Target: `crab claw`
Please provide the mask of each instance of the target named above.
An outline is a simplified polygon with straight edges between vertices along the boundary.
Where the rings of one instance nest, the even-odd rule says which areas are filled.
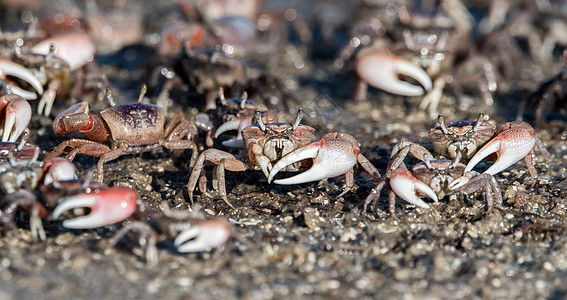
[[[342,175],[353,168],[357,161],[358,151],[354,151],[351,143],[343,139],[337,138],[323,138],[318,141],[296,150],[288,154],[279,160],[272,168],[267,181],[271,182],[275,175],[281,170],[289,165],[309,158],[313,159],[313,166],[308,170],[295,176],[288,178],[275,180],[274,183],[283,185],[304,183],[337,176]]]
[[[494,175],[507,168],[528,155],[534,148],[536,141],[535,133],[533,128],[525,122],[516,121],[507,123],[494,138],[481,148],[470,160],[465,169],[465,173],[470,171],[482,160],[491,154],[496,153],[498,157],[495,163],[483,173]]]
[[[433,84],[430,78],[424,70],[418,66],[405,59],[387,51],[379,49],[369,49],[360,53],[357,60],[356,67],[356,71],[358,75],[362,80],[375,87],[390,93],[405,96],[418,96],[423,95],[425,91],[431,90]],[[414,79],[424,87],[418,86],[399,80],[399,75],[407,76]]]
[[[72,162],[65,158],[59,157],[55,157],[45,161],[43,165],[44,174],[44,184],[47,185],[57,182],[74,180],[78,179],[78,171],[75,166]]]
[[[244,146],[242,135],[240,130],[242,126],[241,127],[242,120],[238,119],[234,119],[232,120],[224,123],[218,127],[215,133],[215,138],[217,138],[223,133],[233,130],[239,130],[238,135],[235,139],[230,139],[221,143],[225,146],[235,148],[243,148]]]
[[[0,58],[0,78],[5,78],[5,76],[13,76],[23,80],[30,84],[40,96],[44,91],[42,84],[36,76],[24,67],[18,64],[8,60]],[[12,93],[20,96],[28,100],[33,100],[37,98],[37,95],[34,93],[14,86],[11,87]]]
[[[63,221],[63,226],[72,229],[86,229],[99,227],[108,225],[122,221],[132,215],[136,208],[136,204],[138,197],[137,192],[128,187],[118,186],[94,193],[85,193],[70,197],[65,200],[58,205],[53,212],[53,218],[56,219],[65,212],[76,208],[89,207],[91,210],[90,214],[72,219]]]
[[[0,133],[2,133],[2,142],[14,142],[17,140],[27,127],[31,119],[32,109],[29,103],[23,98],[17,95],[12,94],[0,97],[0,124],[3,123],[3,128],[0,128]]]
[[[79,32],[72,32],[48,38],[41,41],[34,45],[31,50],[34,53],[48,55],[52,51],[54,55],[64,60],[72,70],[77,70],[89,62],[93,61],[96,49],[93,41],[87,33]],[[53,46],[54,50],[50,50]]]
[[[413,176],[407,169],[400,168],[395,170],[394,170],[390,176],[390,186],[392,190],[396,195],[410,203],[422,208],[429,208],[430,206],[419,198],[418,193],[424,194],[436,202],[438,202],[438,198],[434,191],[430,187]]]
[[[226,219],[218,218],[219,219],[208,220],[190,227],[189,229],[181,232],[175,239],[174,244],[179,252],[185,253],[207,251],[217,247],[225,243],[231,237],[231,228],[229,223]]]

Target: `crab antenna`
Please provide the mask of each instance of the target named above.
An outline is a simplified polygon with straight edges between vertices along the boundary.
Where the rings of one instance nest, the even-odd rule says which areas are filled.
[[[255,115],[256,121],[257,123],[260,127],[262,131],[265,131],[266,129],[265,124],[263,122],[261,114],[259,110],[256,110]]]
[[[475,126],[473,128],[473,132],[476,132],[482,124],[482,122],[484,118],[484,114],[482,113],[480,113],[477,119]]]
[[[228,104],[225,97],[224,93],[224,89],[223,87],[219,87],[219,92],[218,90],[219,98],[219,99],[222,105],[224,106],[228,105]]]
[[[246,102],[248,98],[248,95],[246,91],[243,91],[241,97],[240,108],[243,109],[245,108]]]
[[[450,167],[451,168],[453,168],[457,166],[457,165],[460,161],[462,156],[461,151],[458,151],[456,156],[453,162]]]
[[[448,134],[448,130],[445,123],[444,118],[442,115],[438,115],[438,122],[444,134]]]
[[[299,108],[297,113],[296,118],[292,126],[292,130],[295,130],[299,125],[303,117],[303,113],[302,108]]]
[[[432,168],[433,170],[433,168],[431,164],[430,158],[428,154],[424,154],[423,156],[424,162],[427,168],[431,170]]]
[[[112,107],[115,106],[115,103],[110,89],[107,88],[105,92],[107,99]]]
[[[138,104],[141,104],[145,95],[147,91],[147,85],[145,84],[143,84],[141,89],[140,92],[138,100]]]

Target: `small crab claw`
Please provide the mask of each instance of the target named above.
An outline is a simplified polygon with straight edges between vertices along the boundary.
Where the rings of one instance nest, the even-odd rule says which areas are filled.
[[[215,133],[215,138],[217,138],[223,133],[233,130],[239,130],[239,132],[237,138],[227,140],[222,143],[225,146],[235,148],[242,148],[245,146],[244,145],[241,132],[241,126],[242,120],[238,119],[234,119],[232,120],[224,123],[218,127]]]
[[[2,142],[14,142],[17,140],[27,127],[31,119],[32,109],[29,103],[23,98],[17,95],[5,95],[0,98],[0,124],[3,123],[3,128],[0,128],[0,132],[2,132]]]
[[[225,243],[231,237],[231,229],[230,224],[226,219],[218,218],[219,219],[208,220],[190,227],[190,228],[180,233],[175,239],[174,244],[179,252],[185,253],[207,251],[217,247]]]
[[[536,141],[535,136],[533,132],[533,128],[521,126],[517,127],[512,127],[502,131],[494,138],[478,151],[470,160],[465,169],[465,173],[470,171],[481,161],[486,157],[493,153],[496,153],[498,157],[495,163],[483,173],[494,175],[509,167],[529,154],[534,148]]]
[[[357,162],[357,154],[353,149],[352,144],[345,140],[341,139],[323,139],[296,150],[288,154],[282,158],[273,166],[268,178],[268,182],[271,182],[276,174],[281,170],[287,166],[305,159],[313,158],[313,166],[308,170],[295,176],[283,179],[274,180],[274,183],[284,185],[304,183],[337,176],[342,175],[353,168]]]
[[[62,181],[66,181],[78,179],[78,171],[73,163],[67,159],[62,157],[54,157],[44,162],[43,167],[45,176],[44,177],[44,184],[47,185],[58,182]]]
[[[0,58],[0,78],[4,79],[6,75],[16,77],[25,81],[31,85],[39,95],[43,94],[44,90],[42,84],[38,78],[26,68],[18,64],[8,60]],[[37,98],[37,96],[35,93],[13,86],[11,88],[12,93],[20,96],[28,100],[33,100]]]
[[[426,184],[420,181],[411,174],[407,169],[399,168],[392,172],[390,176],[390,186],[392,190],[396,195],[410,203],[422,208],[429,208],[430,206],[418,197],[418,192],[424,194],[436,202],[438,202],[438,198],[434,191]]]
[[[423,69],[407,60],[392,53],[382,50],[376,50],[370,49],[370,53],[361,53],[356,64],[356,70],[359,77],[364,81],[375,87],[394,94],[405,96],[419,96],[424,94],[424,90],[431,90],[433,84],[430,78]],[[424,88],[400,80],[399,75],[411,77],[421,84]]]
[[[67,211],[77,208],[87,207],[91,208],[90,214],[72,219],[63,221],[63,226],[72,229],[86,229],[95,228],[112,224],[124,220],[133,214],[136,208],[136,204],[138,197],[137,192],[128,187],[118,186],[94,193],[85,193],[70,197],[65,200],[58,205],[53,212],[53,218],[56,219],[62,214]]]

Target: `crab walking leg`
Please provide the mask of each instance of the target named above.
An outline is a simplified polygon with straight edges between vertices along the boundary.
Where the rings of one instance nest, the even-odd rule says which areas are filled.
[[[32,109],[28,102],[22,97],[15,95],[6,95],[0,98],[0,118],[5,117],[3,129],[0,127],[0,132],[2,132],[2,142],[15,142],[17,140],[27,127],[31,119]]]
[[[424,89],[427,91],[432,89],[432,81],[425,71],[421,68],[403,58],[383,50],[369,49],[368,54],[361,51],[356,66],[356,71],[361,79],[371,85],[390,93],[405,96],[419,96],[424,94]],[[423,86],[423,88],[400,80],[398,75],[404,75],[413,78]]]
[[[202,222],[193,226],[189,229],[182,232],[176,237],[174,244],[179,252],[185,253],[207,251],[222,245],[231,237],[231,231],[230,224],[224,219],[219,218]]]
[[[108,225],[119,222],[124,220],[133,214],[136,208],[136,203],[139,195],[133,189],[123,186],[117,186],[95,193],[84,193],[76,196],[70,197],[65,200],[58,205],[53,212],[53,218],[56,219],[66,211],[81,207],[87,207],[91,208],[91,212],[87,215],[68,220],[63,221],[63,226],[72,229],[84,229],[95,228]]]
[[[391,174],[390,179],[390,186],[396,195],[410,203],[422,208],[429,208],[430,206],[418,197],[418,192],[425,194],[427,196],[436,202],[438,202],[438,198],[434,191],[426,184],[422,182],[417,179],[406,169],[401,168],[396,170]]]
[[[267,181],[271,182],[276,174],[285,167],[296,162],[309,158],[313,158],[313,166],[308,170],[295,176],[288,178],[275,180],[274,183],[283,185],[304,183],[337,176],[342,175],[353,169],[357,161],[357,154],[353,150],[353,145],[349,142],[340,138],[328,139],[322,138],[321,140],[294,151],[285,156],[281,159],[273,166]]]
[[[43,85],[36,76],[24,67],[20,65],[5,59],[0,58],[0,78],[4,79],[6,75],[7,76],[11,76],[19,78],[25,81],[31,85],[39,95],[42,95],[44,91],[43,89]],[[33,100],[37,98],[37,95],[25,90],[18,88],[12,87],[12,92],[28,100]]]
[[[498,157],[495,163],[483,173],[494,175],[509,167],[532,152],[536,143],[536,139],[532,127],[523,122],[510,122],[515,124],[508,125],[509,129],[504,130],[482,148],[474,155],[466,166],[465,173],[472,170],[476,165],[486,157],[493,153],[496,153]],[[534,162],[527,159],[526,163],[532,162],[532,166]],[[537,176],[537,174],[529,174],[532,176]],[[524,126],[524,124],[530,127]]]

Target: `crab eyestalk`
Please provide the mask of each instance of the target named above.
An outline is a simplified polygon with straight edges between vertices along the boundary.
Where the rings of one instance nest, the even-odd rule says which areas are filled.
[[[243,91],[241,96],[240,109],[243,110],[245,109],[245,106],[248,99],[248,95],[246,91]]]
[[[484,119],[484,114],[482,113],[480,113],[475,124],[475,125],[472,130],[473,132],[477,132],[480,127],[481,126]]]
[[[296,130],[298,126],[299,126],[301,121],[303,117],[303,113],[302,108],[299,108],[297,113],[296,118],[292,126],[292,130]]]
[[[266,131],[266,127],[263,121],[261,116],[261,112],[258,110],[256,110],[254,118],[255,118],[256,122],[262,131]]]
[[[137,102],[138,104],[142,104],[144,97],[147,91],[147,85],[145,84],[143,84],[141,89],[140,92],[139,97]]]
[[[448,129],[447,128],[445,123],[444,118],[442,115],[438,115],[438,122],[442,131],[445,135],[449,133]]]
[[[114,107],[116,105],[112,95],[112,93],[110,89],[106,89],[105,94],[107,99],[112,107]]]
[[[431,163],[431,160],[428,154],[424,154],[423,156],[424,162],[426,166],[430,171],[431,169],[432,171],[433,167]]]

